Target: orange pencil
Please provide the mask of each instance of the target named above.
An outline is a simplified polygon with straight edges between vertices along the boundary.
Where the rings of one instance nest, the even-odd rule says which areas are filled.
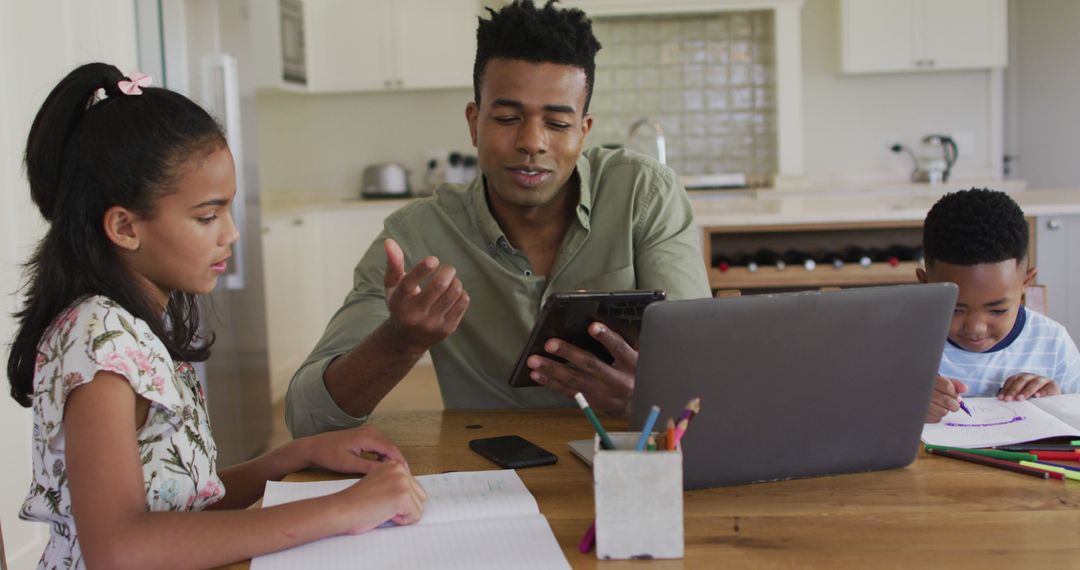
[[[665,438],[665,450],[675,450],[676,439],[675,436],[675,425],[674,420],[669,418],[667,422]]]

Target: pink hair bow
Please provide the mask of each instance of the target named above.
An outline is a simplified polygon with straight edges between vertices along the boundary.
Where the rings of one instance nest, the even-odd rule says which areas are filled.
[[[140,72],[134,72],[130,77],[119,81],[117,85],[120,91],[127,95],[138,95],[142,94],[141,87],[149,87],[153,78]]]

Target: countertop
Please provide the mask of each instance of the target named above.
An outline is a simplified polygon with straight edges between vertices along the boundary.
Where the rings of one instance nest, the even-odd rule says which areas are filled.
[[[696,190],[689,193],[698,226],[771,225],[784,224],[911,220],[921,220],[941,195],[952,188],[904,188],[891,190],[856,190],[834,191],[721,190],[715,191]],[[350,200],[296,200],[276,201],[263,207],[263,219],[268,222],[301,215],[313,211],[362,209],[373,214],[387,215],[408,203],[410,199]],[[1028,216],[1080,214],[1080,189],[1029,189],[1010,193]]]

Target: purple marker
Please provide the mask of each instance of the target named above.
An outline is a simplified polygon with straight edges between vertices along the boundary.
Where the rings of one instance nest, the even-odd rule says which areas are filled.
[[[958,402],[960,407],[965,413],[971,417],[973,417],[972,413],[969,409],[964,403],[963,401],[958,399]]]

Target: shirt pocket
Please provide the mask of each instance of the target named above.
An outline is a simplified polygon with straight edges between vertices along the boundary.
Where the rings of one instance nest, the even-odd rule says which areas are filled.
[[[634,268],[631,264],[619,269],[586,279],[575,284],[574,289],[593,290],[629,290],[636,289],[636,276]]]

